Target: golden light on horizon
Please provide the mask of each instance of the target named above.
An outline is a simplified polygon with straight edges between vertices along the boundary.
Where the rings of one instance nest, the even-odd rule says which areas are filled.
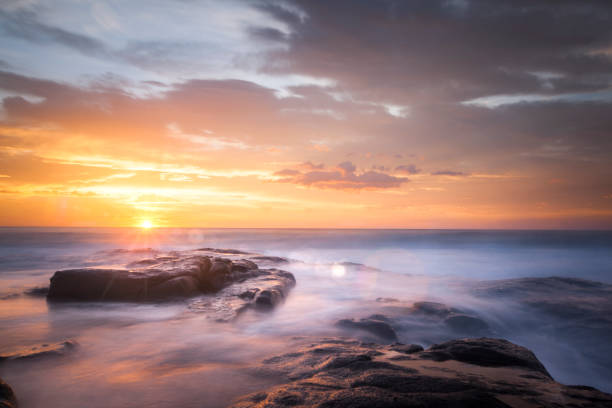
[[[145,219],[144,221],[143,219],[139,225],[140,228],[145,229],[149,229],[154,228],[154,225],[152,221],[148,219]]]

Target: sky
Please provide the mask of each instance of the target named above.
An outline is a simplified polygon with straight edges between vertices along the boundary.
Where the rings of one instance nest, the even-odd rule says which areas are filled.
[[[146,222],[158,227],[299,228],[385,228],[612,229],[612,3],[608,0],[471,0],[342,1],[260,0],[247,1],[143,0],[3,0],[0,9],[0,226],[136,226]]]

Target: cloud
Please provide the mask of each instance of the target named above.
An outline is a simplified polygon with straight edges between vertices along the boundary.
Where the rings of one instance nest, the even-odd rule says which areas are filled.
[[[400,165],[395,168],[395,171],[399,173],[413,175],[413,174],[417,174],[421,172],[421,169],[417,168],[414,164],[409,164],[405,165]]]
[[[290,183],[324,189],[357,190],[370,190],[396,188],[409,181],[407,178],[397,177],[378,171],[372,171],[372,170],[356,173],[356,166],[351,162],[341,162],[335,169],[323,171],[319,170],[307,171],[302,172],[294,169],[284,169],[275,173],[278,182]]]
[[[314,164],[310,161],[308,161],[300,164],[300,166],[302,169],[309,170],[320,170],[324,168],[326,166],[322,163],[318,164]]]
[[[337,1],[332,4],[299,0],[288,2],[308,18],[299,18],[275,1],[261,2],[260,9],[289,25],[292,35],[286,37],[287,49],[273,51],[264,68],[271,72],[297,71],[336,79],[341,87],[349,90],[357,99],[368,100],[373,93],[384,95],[388,106],[411,106],[441,100],[458,102],[491,95],[508,94],[589,92],[606,89],[612,77],[612,59],[601,50],[609,49],[612,30],[608,3],[600,0],[564,0],[560,2],[499,0],[471,0],[460,7],[446,0],[395,2],[383,0],[363,2]],[[541,72],[557,74],[551,76],[533,75]],[[347,10],[352,14],[350,19],[345,18]],[[576,31],[567,31],[569,25]]]
[[[464,172],[449,170],[442,170],[440,171],[436,171],[431,173],[431,175],[442,176],[467,176],[470,174]]]
[[[20,10],[13,12],[8,12],[0,10],[0,26],[2,31],[11,36],[37,43],[57,43],[76,50],[87,55],[108,56],[112,53],[107,48],[102,41],[96,39],[88,36],[72,32],[61,28],[48,25],[39,21],[35,13],[30,11]]]

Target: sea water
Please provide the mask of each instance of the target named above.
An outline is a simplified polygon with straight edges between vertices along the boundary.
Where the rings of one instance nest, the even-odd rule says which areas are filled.
[[[291,350],[294,338],[343,335],[333,324],[339,318],[367,316],[362,306],[378,297],[391,297],[408,302],[430,300],[470,309],[497,326],[499,335],[532,349],[558,382],[591,385],[612,392],[612,368],[586,355],[561,332],[549,328],[544,316],[526,315],[502,302],[477,300],[462,289],[472,282],[513,278],[562,276],[612,283],[612,231],[545,231],[236,229],[23,228],[0,228],[0,355],[22,348],[72,339],[80,345],[75,352],[59,358],[0,365],[0,376],[12,385],[23,407],[53,406],[70,407],[131,407],[135,406],[172,407],[224,406],[237,396],[278,383],[282,379],[252,374],[252,367],[263,358]],[[43,298],[24,295],[25,290],[46,285],[55,270],[70,268],[118,265],[145,257],[147,248],[163,251],[203,248],[230,248],[289,258],[295,261],[282,267],[294,273],[298,282],[285,303],[272,313],[251,315],[232,323],[217,323],[202,314],[188,312],[184,302],[139,305],[122,303],[53,305]],[[425,329],[403,334],[399,341],[429,345],[434,341],[453,338],[452,333],[432,333]],[[599,338],[590,339],[612,354],[607,331],[603,330]],[[369,268],[350,268],[347,263],[361,264]]]

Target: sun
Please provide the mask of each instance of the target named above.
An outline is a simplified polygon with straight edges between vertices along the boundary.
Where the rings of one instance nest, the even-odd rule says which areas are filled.
[[[146,219],[141,222],[139,226],[144,229],[150,229],[154,227],[154,226],[151,220]]]

